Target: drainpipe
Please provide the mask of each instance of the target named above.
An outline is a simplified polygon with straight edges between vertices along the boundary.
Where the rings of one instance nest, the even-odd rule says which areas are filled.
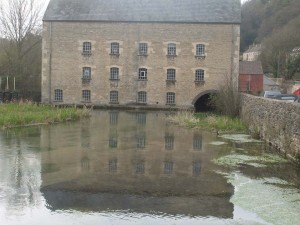
[[[52,78],[51,80],[52,74],[52,22],[50,22],[50,29],[49,27],[50,33],[50,47],[49,52],[50,50],[49,59],[49,103],[53,102],[52,101],[51,99],[52,93],[51,94],[52,87],[51,82],[52,84]]]

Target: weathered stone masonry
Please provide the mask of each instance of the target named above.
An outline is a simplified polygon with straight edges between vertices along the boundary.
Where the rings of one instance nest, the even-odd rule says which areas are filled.
[[[300,163],[300,103],[285,102],[277,100],[259,97],[243,94],[241,117],[248,125],[251,132],[255,133],[260,135],[260,137],[268,142],[273,146],[278,149],[283,153],[289,158],[296,162]]]
[[[82,1],[60,0],[51,0],[43,21],[43,51],[42,74],[42,102],[58,104],[75,104],[110,105],[164,107],[174,106],[179,107],[192,107],[198,98],[205,94],[217,91],[226,74],[233,74],[237,79],[238,73],[239,48],[240,36],[240,2],[236,0],[207,0],[199,1],[193,0],[181,1],[177,0],[167,1],[155,0],[151,1],[141,0],[139,5],[134,0],[118,1],[90,0]],[[140,43],[146,43],[148,47],[147,55],[140,55],[138,51]],[[91,79],[85,82],[83,78],[83,71],[85,67],[91,70]],[[176,79],[167,81],[167,69],[175,69]],[[176,45],[176,54],[172,56],[168,55],[168,46],[171,42]],[[83,42],[91,43],[91,54],[83,54]],[[199,43],[205,47],[205,53],[199,57],[196,53],[196,47]],[[119,54],[111,54],[111,43],[119,43]],[[147,69],[147,80],[139,79],[139,68]],[[198,82],[195,78],[196,70],[204,70],[204,78]],[[111,79],[110,74],[111,67],[119,71],[118,79]],[[138,100],[138,93],[146,93],[146,101],[141,104]],[[172,93],[175,97],[174,103],[168,104],[167,99],[167,93]],[[88,100],[83,98],[85,90],[90,94]],[[118,96],[117,101],[112,101],[112,93]]]

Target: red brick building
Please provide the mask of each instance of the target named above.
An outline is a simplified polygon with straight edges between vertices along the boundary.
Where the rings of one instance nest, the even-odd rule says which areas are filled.
[[[262,66],[260,61],[241,61],[239,65],[239,89],[241,92],[245,92],[258,95],[263,91],[263,73]]]

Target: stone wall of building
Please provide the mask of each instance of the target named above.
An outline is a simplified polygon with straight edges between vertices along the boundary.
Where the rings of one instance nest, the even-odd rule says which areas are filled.
[[[289,158],[296,162],[300,163],[300,103],[287,102],[271,99],[253,96],[251,95],[243,94],[241,117],[248,125],[252,133],[258,135],[283,153]]]
[[[43,54],[42,77],[42,102],[46,103],[69,104],[82,104],[82,90],[90,90],[91,94],[90,104],[97,105],[110,105],[110,91],[118,91],[118,105],[135,105],[137,101],[137,92],[142,91],[147,92],[147,106],[166,106],[166,92],[175,92],[175,102],[176,106],[192,107],[201,93],[206,93],[210,90],[214,91],[218,89],[219,85],[226,74],[233,74],[237,77],[238,73],[239,47],[240,36],[239,25],[223,24],[154,23],[133,23],[69,22],[44,22],[43,31]],[[82,67],[91,67],[91,80],[89,84],[82,84]],[[148,56],[139,56],[138,51],[139,42],[148,43]],[[177,53],[175,57],[167,56],[167,43],[176,43]],[[110,55],[110,46],[111,42],[118,42],[120,46],[120,55]],[[166,82],[167,72],[169,68],[176,69],[176,82]],[[204,82],[195,82],[195,69],[201,69],[205,70]],[[82,55],[83,42],[90,42],[92,46],[91,55],[86,56]],[[205,44],[205,57],[195,57],[197,44]],[[110,80],[110,67],[119,67],[119,80]],[[63,102],[54,102],[54,89],[59,89],[63,91]],[[147,68],[147,81],[138,80],[138,68]]]

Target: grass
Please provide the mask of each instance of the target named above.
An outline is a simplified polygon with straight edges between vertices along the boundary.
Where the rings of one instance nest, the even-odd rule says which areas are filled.
[[[191,111],[180,111],[175,115],[173,115],[168,118],[170,121],[176,123],[180,125],[191,127],[195,127],[209,129],[222,132],[243,132],[247,131],[247,128],[245,124],[238,118],[231,118],[227,116],[220,115],[212,113],[195,113]]]
[[[7,128],[19,126],[33,125],[38,124],[43,124],[61,122],[79,119],[79,118],[89,116],[90,110],[85,108],[83,109],[79,109],[75,107],[71,107],[59,108],[54,106],[48,105],[39,105],[32,103],[11,103],[7,104],[0,104],[0,126]]]

